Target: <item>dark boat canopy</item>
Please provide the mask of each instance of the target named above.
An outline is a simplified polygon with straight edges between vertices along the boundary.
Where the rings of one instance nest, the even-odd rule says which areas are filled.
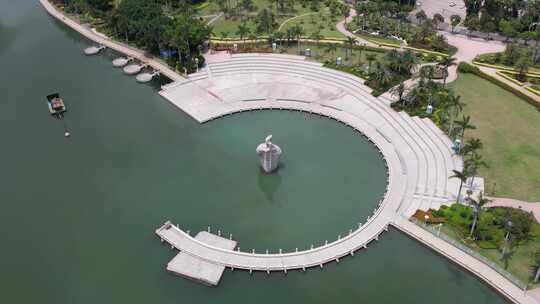
[[[52,93],[54,94],[47,95],[47,100],[50,101],[55,98],[59,98],[59,94],[57,93]]]

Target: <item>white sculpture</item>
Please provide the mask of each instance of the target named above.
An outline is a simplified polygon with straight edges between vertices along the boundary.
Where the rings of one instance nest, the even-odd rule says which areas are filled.
[[[259,145],[256,150],[260,157],[260,162],[263,169],[267,174],[273,171],[278,167],[280,155],[283,153],[280,147],[276,145],[271,142],[272,138],[272,135],[268,135],[265,139],[265,142]]]

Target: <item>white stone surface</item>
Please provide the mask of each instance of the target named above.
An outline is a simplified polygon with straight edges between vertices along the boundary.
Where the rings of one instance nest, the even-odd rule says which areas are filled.
[[[224,266],[212,263],[204,260],[185,252],[179,252],[167,265],[167,270],[177,275],[208,285],[213,286],[217,286],[225,269]],[[219,236],[203,231],[200,231],[195,237],[196,240],[215,247],[229,250],[233,250],[236,246],[236,241],[223,238]],[[159,228],[156,233],[165,240],[174,240],[174,238],[167,238],[168,235],[173,235],[178,228],[174,227],[169,221]],[[176,244],[170,243],[174,246]]]

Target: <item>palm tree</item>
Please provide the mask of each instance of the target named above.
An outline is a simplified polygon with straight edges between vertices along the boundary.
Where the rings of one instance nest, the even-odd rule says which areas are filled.
[[[334,44],[330,44],[326,47],[325,52],[326,53],[332,53],[332,55],[333,57],[336,50],[337,50],[337,46]]]
[[[380,87],[386,87],[391,80],[392,78],[392,74],[381,62],[377,61],[376,64],[376,68],[373,74],[374,74],[372,78],[378,85]]]
[[[472,125],[470,122],[471,119],[470,116],[463,116],[462,119],[455,122],[459,127],[461,131],[461,137],[463,140],[465,133],[465,131],[468,129],[476,129],[476,126]]]
[[[491,200],[486,198],[483,196],[483,192],[480,192],[478,196],[478,200],[475,200],[471,198],[469,198],[469,203],[472,205],[473,209],[473,214],[474,216],[472,226],[471,224],[470,236],[472,236],[476,227],[477,222],[479,218],[482,208],[485,204],[490,202]]]
[[[348,50],[350,50],[352,54],[352,49],[355,44],[356,46],[357,39],[353,37],[347,37],[347,41],[346,39],[345,43],[347,47],[345,50],[346,51],[345,54],[347,60],[348,58]]]
[[[241,23],[238,27],[238,30],[236,31],[236,35],[239,35],[243,45],[245,44],[245,39],[250,33],[251,32],[249,28],[246,24],[245,21],[242,25]]]
[[[310,35],[310,39],[315,40],[316,42],[317,48],[319,45],[319,41],[325,37],[321,35],[321,30],[318,29]]]
[[[295,33],[294,28],[288,28],[286,31],[287,42],[287,46],[290,46],[290,41],[295,37]]]
[[[476,138],[472,138],[467,140],[462,149],[463,156],[464,155],[473,154],[477,152],[477,150],[482,149],[483,145],[480,139]]]
[[[456,59],[455,57],[445,56],[439,63],[439,65],[443,66],[444,70],[444,72],[443,77],[444,77],[443,81],[443,85],[444,87],[446,86],[446,82],[448,75],[448,68],[451,66],[456,65]]]
[[[470,185],[472,188],[474,184],[474,180],[479,168],[482,167],[488,167],[487,163],[482,159],[482,156],[477,153],[473,153],[465,160],[464,165],[464,166],[469,173],[471,177]]]
[[[400,84],[396,86],[391,89],[391,94],[394,96],[398,97],[398,102],[402,102],[402,108],[405,108],[405,100],[403,97],[405,93],[406,89],[403,81]]]
[[[367,54],[366,55],[366,59],[368,62],[368,73],[371,73],[372,62],[376,60],[376,55],[372,54],[373,53],[369,53]]]
[[[228,31],[222,31],[220,32],[221,38],[223,38],[225,41],[228,37],[229,33]]]
[[[275,31],[277,32],[274,32],[273,36],[274,40],[278,42],[278,43],[281,48],[282,41],[285,36],[285,34],[284,33],[280,31]]]
[[[300,24],[296,24],[293,28],[295,36],[296,36],[297,41],[298,53],[300,53],[300,42],[301,38],[305,33],[304,29]]]
[[[464,104],[460,102],[460,100],[461,96],[457,95],[458,96],[451,94],[453,95],[449,95],[449,100],[451,109],[452,109],[450,125],[449,132],[450,136],[454,136],[454,123],[456,118],[458,114],[462,111]]]
[[[537,283],[540,278],[540,250],[538,250],[533,254],[534,266],[536,269],[536,271],[533,282],[536,283]]]
[[[459,202],[460,200],[462,188],[464,183],[467,181],[468,177],[468,173],[465,169],[461,171],[456,170],[452,170],[454,174],[449,178],[457,178],[460,180],[460,184],[457,197],[457,201]]]

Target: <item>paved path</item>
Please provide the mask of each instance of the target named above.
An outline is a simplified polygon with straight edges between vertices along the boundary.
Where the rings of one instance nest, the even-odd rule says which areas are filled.
[[[343,34],[348,37],[352,37],[356,39],[357,40],[357,44],[362,45],[370,46],[375,47],[379,47],[375,44],[370,42],[369,41],[359,37],[353,33],[347,30],[346,25],[347,23],[352,21],[357,14],[356,10],[352,7],[350,10],[349,16],[336,24],[336,29]]]
[[[115,41],[100,33],[87,28],[66,16],[47,0],[39,0],[42,5],[47,11],[51,15],[89,39],[97,43],[134,58],[150,66],[172,80],[177,81],[185,79],[173,70],[164,62],[156,58],[146,56],[144,51],[137,49],[125,44]]]
[[[517,200],[515,199],[507,198],[489,197],[492,201],[484,206],[489,207],[507,207],[519,209],[523,210],[527,212],[532,212],[537,221],[540,222],[540,202],[529,202]]]
[[[316,13],[307,13],[300,15],[289,18],[282,22],[278,29],[278,31],[282,30],[283,26],[284,26],[289,22],[302,17],[315,14],[319,14],[318,12]]]

